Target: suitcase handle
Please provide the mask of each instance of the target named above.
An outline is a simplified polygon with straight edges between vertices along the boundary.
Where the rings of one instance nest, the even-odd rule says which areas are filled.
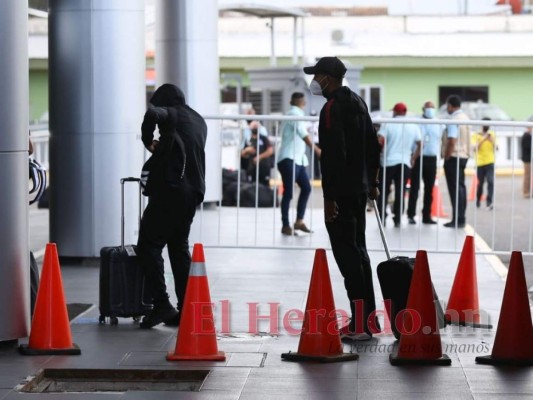
[[[125,246],[125,227],[124,192],[124,188],[125,182],[137,182],[139,187],[139,213],[138,220],[139,228],[141,222],[142,196],[142,192],[141,181],[139,178],[132,177],[120,178],[121,188],[121,248],[124,252]]]
[[[140,182],[140,178],[132,177],[129,177],[125,178],[121,178],[120,182],[122,183],[120,184],[124,184],[124,182]]]
[[[384,230],[382,222],[379,213],[376,200],[374,199],[373,198],[372,202],[374,210],[378,224],[379,229],[383,244],[388,261],[389,259],[390,261],[391,257],[389,249]]]

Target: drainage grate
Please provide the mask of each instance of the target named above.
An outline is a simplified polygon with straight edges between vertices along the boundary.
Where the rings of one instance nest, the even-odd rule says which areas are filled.
[[[81,392],[115,392],[138,391],[199,391],[210,370],[144,370],[132,369],[124,370],[102,369],[44,369],[20,387],[19,391],[28,393]]]

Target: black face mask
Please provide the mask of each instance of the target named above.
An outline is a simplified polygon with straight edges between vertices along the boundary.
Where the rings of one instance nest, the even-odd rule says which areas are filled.
[[[251,132],[253,135],[257,135],[258,131],[257,129],[252,129]]]

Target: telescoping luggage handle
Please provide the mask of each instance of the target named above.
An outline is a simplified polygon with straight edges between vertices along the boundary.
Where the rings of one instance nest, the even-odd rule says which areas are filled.
[[[124,250],[125,248],[125,227],[124,192],[124,186],[125,182],[137,182],[139,187],[139,210],[138,223],[140,228],[142,203],[141,202],[142,194],[141,192],[142,188],[140,182],[140,178],[132,177],[125,178],[121,178],[120,183],[121,181],[121,249]],[[128,250],[128,254],[130,253],[130,249],[125,249]]]
[[[375,198],[372,202],[374,210],[378,224],[379,229],[382,240],[387,258],[387,259],[391,260],[391,257],[390,253],[383,226],[379,213],[377,205]]]

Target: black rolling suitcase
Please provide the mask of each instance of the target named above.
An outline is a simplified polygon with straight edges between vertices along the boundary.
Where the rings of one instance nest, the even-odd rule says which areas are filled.
[[[383,227],[378,211],[376,202],[374,199],[373,204],[381,236],[387,257],[387,261],[381,262],[377,267],[377,273],[383,296],[384,301],[390,300],[390,307],[385,307],[390,321],[393,333],[396,339],[400,338],[401,334],[395,322],[399,312],[406,308],[415,259],[407,257],[398,256],[391,258]],[[439,328],[444,328],[445,324],[444,313],[436,292],[433,287],[434,300]]]
[[[136,321],[151,311],[153,307],[151,296],[146,286],[143,272],[136,253],[136,245],[124,245],[124,182],[137,182],[139,186],[139,224],[141,216],[141,193],[140,178],[122,178],[121,183],[121,246],[109,247],[103,247],[101,250],[99,306],[100,313],[99,322],[103,324],[109,316],[111,325],[119,324],[117,317],[131,317]]]

